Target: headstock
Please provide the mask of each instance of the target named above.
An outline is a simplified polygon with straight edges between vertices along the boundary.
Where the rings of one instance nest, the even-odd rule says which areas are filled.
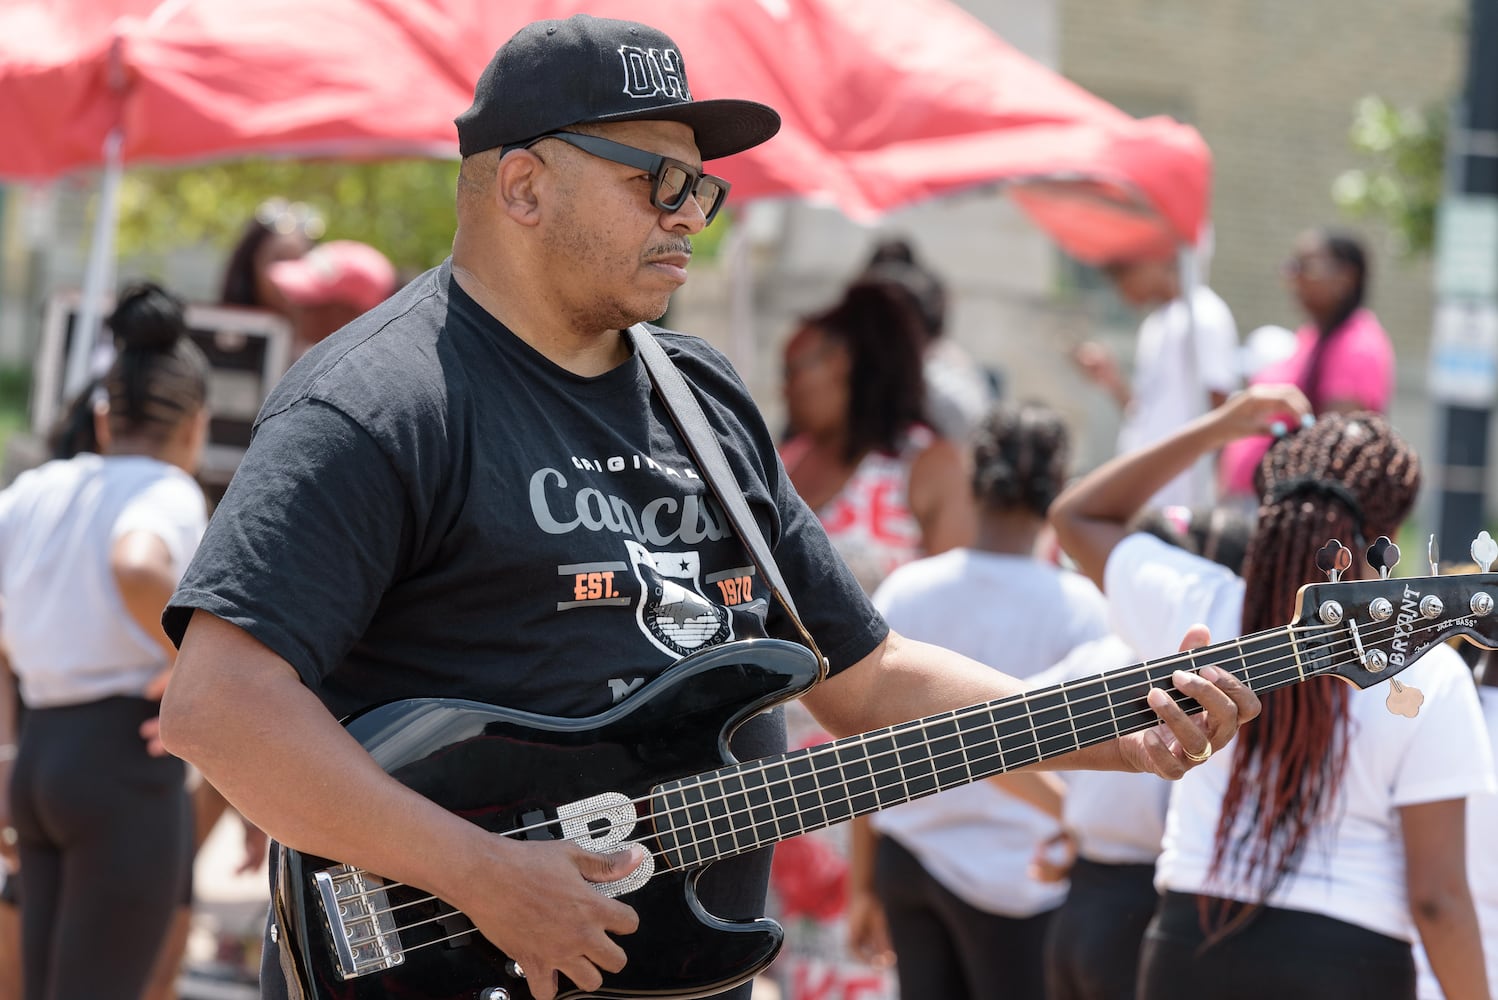
[[[1331,673],[1363,689],[1390,679],[1437,644],[1459,636],[1487,649],[1498,648],[1498,576],[1488,572],[1498,555],[1498,543],[1483,531],[1470,549],[1480,573],[1391,579],[1389,575],[1400,554],[1387,537],[1376,540],[1367,553],[1368,563],[1380,572],[1380,580],[1340,581],[1347,550],[1334,541],[1322,550],[1317,562],[1331,581],[1300,588],[1294,634],[1306,673]]]

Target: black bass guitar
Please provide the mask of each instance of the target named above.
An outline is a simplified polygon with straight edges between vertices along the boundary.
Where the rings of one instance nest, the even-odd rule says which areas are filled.
[[[806,691],[818,674],[813,656],[802,646],[770,639],[741,640],[690,655],[605,714],[579,719],[551,718],[468,701],[415,699],[375,707],[347,721],[347,728],[390,775],[451,810],[502,836],[569,840],[601,853],[631,842],[644,846],[648,859],[629,877],[598,889],[627,899],[641,917],[638,932],[621,938],[628,964],[588,995],[563,978],[559,997],[693,998],[732,988],[767,967],[782,944],[782,930],[773,920],[727,921],[706,912],[695,896],[696,879],[713,861],[1156,725],[1145,693],[1154,686],[1187,703],[1169,682],[1173,670],[1219,665],[1261,693],[1327,674],[1365,688],[1393,677],[1437,643],[1459,635],[1490,649],[1498,644],[1498,576],[1486,573],[1482,574],[1349,582],[1318,583],[1301,588],[1296,623],[1156,660],[780,755],[740,763],[727,752],[728,737],[747,717]],[[276,932],[288,971],[305,997],[526,1000],[532,996],[521,968],[479,934],[461,913],[428,893],[328,859],[283,849],[277,852]],[[1391,710],[1413,716],[1421,693],[1396,682],[1388,700]]]

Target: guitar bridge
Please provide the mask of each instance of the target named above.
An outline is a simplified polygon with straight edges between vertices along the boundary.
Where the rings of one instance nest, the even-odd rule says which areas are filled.
[[[389,969],[404,963],[405,956],[383,882],[368,872],[345,864],[314,873],[313,880],[320,897],[340,977],[346,980]]]

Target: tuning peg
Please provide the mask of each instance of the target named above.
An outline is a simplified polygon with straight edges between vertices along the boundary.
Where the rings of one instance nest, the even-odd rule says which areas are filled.
[[[1352,565],[1352,552],[1335,539],[1330,539],[1328,543],[1319,550],[1316,556],[1316,564],[1321,571],[1327,574],[1329,581],[1333,583],[1338,583],[1342,575]]]
[[[1478,564],[1483,574],[1488,573],[1492,565],[1498,558],[1498,542],[1493,539],[1487,530],[1480,532],[1476,539],[1472,542],[1470,552],[1474,562]]]
[[[1367,551],[1367,561],[1370,566],[1379,572],[1381,579],[1388,579],[1391,572],[1400,560],[1400,551],[1397,545],[1386,536],[1379,536]]]
[[[1427,554],[1431,577],[1439,575],[1439,549],[1436,536],[1433,532],[1429,537]]]

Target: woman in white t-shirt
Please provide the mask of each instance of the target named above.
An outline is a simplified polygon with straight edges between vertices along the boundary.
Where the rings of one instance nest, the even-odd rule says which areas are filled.
[[[1155,884],[1164,894],[1143,946],[1139,983],[1141,1000],[1358,997],[1409,1000],[1416,995],[1411,941],[1423,940],[1448,1000],[1488,1000],[1477,922],[1461,850],[1467,795],[1494,787],[1493,765],[1475,692],[1465,666],[1449,647],[1437,646],[1404,671],[1398,680],[1423,692],[1424,704],[1415,719],[1390,714],[1382,688],[1359,691],[1322,677],[1265,693],[1261,717],[1223,754],[1188,775],[1173,789]],[[1418,457],[1381,417],[1370,413],[1326,415],[1304,430],[1283,434],[1311,412],[1303,393],[1291,386],[1255,386],[1151,448],[1119,457],[1076,483],[1053,506],[1051,518],[1064,548],[1107,593],[1113,627],[1146,658],[1169,654],[1180,623],[1207,622],[1218,641],[1292,622],[1298,587],[1317,580],[1315,553],[1332,537],[1352,545],[1361,575],[1370,574],[1362,550],[1378,534],[1393,535],[1413,505],[1419,482]],[[1198,457],[1242,435],[1277,430],[1282,434],[1258,468],[1259,521],[1240,577],[1147,535],[1129,534],[1125,525],[1156,487]]]
[[[0,768],[0,817],[6,840],[17,848],[24,886],[21,894],[22,966],[26,997],[141,997],[155,962],[190,891],[192,820],[182,761],[163,754],[152,725],[175,653],[159,624],[160,616],[206,525],[206,502],[193,478],[207,435],[207,360],[186,336],[182,302],[152,284],[126,290],[109,322],[120,351],[104,381],[110,406],[99,427],[102,452],[54,461],[23,474],[0,495],[0,632],[26,708],[18,746],[12,713],[0,719],[0,743],[15,760]]]
[[[1490,986],[1498,983],[1498,859],[1493,849],[1498,840],[1498,794],[1474,795],[1468,802],[1466,840],[1468,875],[1482,933]],[[1498,756],[1498,658],[1491,652],[1470,645],[1460,652],[1475,652],[1479,682],[1478,692],[1493,752]],[[1416,957],[1419,974],[1418,1000],[1446,1000],[1422,948],[1416,948]]]
[[[998,995],[1014,1000],[1044,1000],[1043,943],[1051,915],[1065,894],[1065,886],[1031,880],[1026,869],[1035,847],[1058,830],[1059,787],[1044,788],[1043,776],[1022,772],[1003,776],[1004,791],[980,781],[891,808],[854,822],[854,857],[849,879],[850,936],[861,954],[883,948],[886,927],[903,996],[967,1000]],[[1106,632],[1106,607],[1094,584],[1035,555],[1047,508],[1067,478],[1069,441],[1065,422],[1048,407],[1030,404],[994,406],[975,434],[972,491],[980,513],[976,544],[906,564],[893,572],[873,595],[874,604],[901,635],[935,642],[1021,678],[1050,666],[1079,644]]]

